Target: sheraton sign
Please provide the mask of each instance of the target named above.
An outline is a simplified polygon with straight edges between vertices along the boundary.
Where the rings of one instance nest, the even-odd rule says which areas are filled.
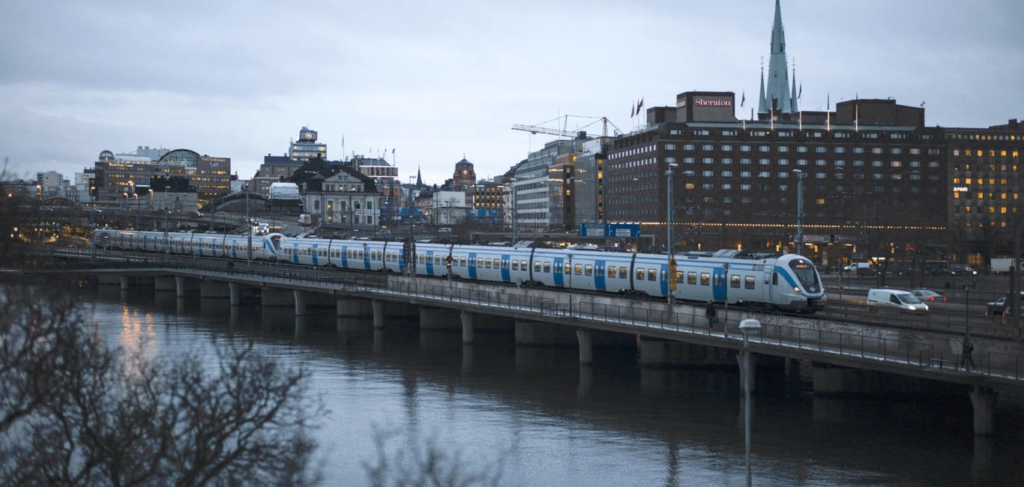
[[[732,107],[732,101],[725,99],[715,99],[695,98],[693,103],[696,106],[727,107]]]

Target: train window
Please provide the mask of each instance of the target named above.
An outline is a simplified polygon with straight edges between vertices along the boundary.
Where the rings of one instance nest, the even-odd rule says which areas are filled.
[[[517,271],[519,269],[518,262],[519,261],[514,260],[511,262],[512,266],[511,270]]]
[[[571,274],[571,265],[569,264],[565,264],[564,267],[564,274],[569,275]]]
[[[541,265],[542,265],[540,261],[534,261],[534,272],[538,272],[538,274],[541,270]]]
[[[648,272],[648,280],[652,281],[656,281],[657,279],[657,271],[654,269],[649,269]]]
[[[476,258],[476,267],[479,268],[483,268],[483,260],[482,258],[478,258],[477,260]]]
[[[461,257],[460,260],[462,268],[467,266],[467,258],[465,257]]]
[[[777,285],[778,283],[778,273],[773,273],[772,276],[772,283],[773,285]]]
[[[684,272],[682,271],[676,271],[676,275],[675,277],[676,283],[681,284],[684,282]]]
[[[591,276],[593,271],[593,266],[588,264],[589,265],[585,265],[584,271],[584,275],[587,276]]]
[[[607,278],[616,278],[616,268],[613,266],[608,268]]]
[[[730,287],[735,288],[740,288],[740,276],[738,275],[731,275],[730,278]]]
[[[628,277],[628,272],[626,267],[619,267],[619,276],[624,279]]]
[[[417,256],[419,257],[419,262],[420,264],[424,264],[425,262],[425,256],[421,254],[421,255]],[[351,255],[350,256],[351,258]]]
[[[745,276],[745,289],[755,289],[755,280],[754,276]]]
[[[701,273],[700,276],[700,282],[702,286],[705,286],[710,285],[710,273]]]
[[[543,272],[546,273],[550,273],[551,271],[551,263],[549,262],[544,262],[543,265]]]
[[[493,264],[496,269],[500,268],[500,260],[499,258],[495,258],[494,260],[493,258]]]
[[[436,265],[440,265],[441,263],[441,256],[439,255],[435,255],[434,258],[434,264]]]
[[[690,271],[692,272],[688,272],[687,279],[687,284],[694,285],[698,284],[697,283],[697,274],[698,273]]]
[[[582,275],[582,265],[580,264],[576,264],[574,267],[574,271],[576,275]]]
[[[520,263],[520,269],[523,271],[527,271],[528,269],[528,264],[526,260],[521,260]]]
[[[490,259],[485,259],[485,268],[490,269],[492,264]]]
[[[640,281],[644,280],[645,273],[645,269],[639,268],[637,269],[636,270],[636,280]]]

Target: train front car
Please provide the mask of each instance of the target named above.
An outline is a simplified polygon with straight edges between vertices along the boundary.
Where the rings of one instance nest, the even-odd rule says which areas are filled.
[[[777,292],[773,294],[772,300],[777,307],[783,310],[813,312],[824,307],[827,299],[821,280],[810,259],[796,254],[785,254],[776,259],[774,271],[779,280],[775,288]]]

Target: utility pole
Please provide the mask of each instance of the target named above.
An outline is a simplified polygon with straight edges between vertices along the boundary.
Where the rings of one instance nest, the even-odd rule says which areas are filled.
[[[803,255],[803,196],[802,183],[804,172],[799,169],[793,170],[797,175],[798,180],[797,185],[797,226],[795,242],[797,255]]]
[[[669,293],[668,300],[669,305],[674,304],[674,296],[676,288],[676,280],[675,276],[677,264],[674,258],[673,237],[673,170],[679,166],[674,163],[667,163],[668,168],[666,172],[667,180],[667,209],[666,217],[667,223],[666,227],[668,266]]]

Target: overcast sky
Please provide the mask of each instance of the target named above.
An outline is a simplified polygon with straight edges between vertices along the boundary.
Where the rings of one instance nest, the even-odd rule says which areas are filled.
[[[199,153],[232,158],[232,171],[250,179],[267,153],[282,154],[304,124],[318,131],[331,159],[342,158],[342,137],[347,153],[371,155],[394,148],[403,182],[421,166],[426,183],[443,183],[463,155],[475,164],[478,178],[498,175],[552,138],[510,130],[512,123],[542,123],[560,115],[606,116],[623,131],[631,129],[630,108],[642,96],[646,107],[673,105],[677,93],[694,89],[746,93],[745,115],[756,102],[760,62],[769,55],[774,0],[626,2],[536,2],[200,1],[0,1],[0,156],[10,157],[10,168],[32,177],[36,171],[56,169],[69,178],[94,163],[100,151],[128,152],[140,145],[193,149]],[[927,125],[988,126],[1024,117],[1024,37],[1018,27],[1024,18],[1024,2],[1013,0],[782,0],[788,55],[795,60],[805,110],[824,109],[828,92],[833,104],[842,99],[892,97],[914,107],[925,101]],[[589,122],[570,117],[569,130]]]

